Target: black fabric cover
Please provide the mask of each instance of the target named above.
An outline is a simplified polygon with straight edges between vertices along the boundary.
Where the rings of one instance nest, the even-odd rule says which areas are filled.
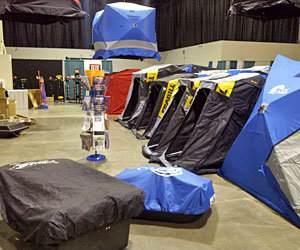
[[[266,79],[259,75],[249,78],[240,80],[236,82],[230,97],[221,94],[215,91],[211,91],[204,106],[200,116],[188,140],[185,144],[181,154],[173,164],[176,165],[198,174],[215,173],[221,166],[231,146],[248,119],[253,109]]]
[[[190,136],[192,131],[193,131],[199,117],[201,113],[209,95],[211,90],[204,88],[199,90],[194,100],[188,113],[185,115],[182,114],[179,118],[178,125],[175,129],[171,123],[169,128],[167,129],[164,136],[161,140],[158,147],[157,146],[156,151],[160,156],[166,149],[165,156],[168,161],[173,162],[178,158]],[[151,160],[152,161],[156,160],[153,157]]]
[[[185,106],[186,102],[190,96],[195,96],[196,91],[193,87],[194,82],[189,81],[186,88],[184,93],[175,111],[170,119],[168,119],[168,123],[166,122],[162,122],[155,131],[155,132],[149,141],[147,147],[154,153],[151,155],[149,155],[150,159],[150,162],[159,162],[158,157],[167,149],[170,144],[175,138],[179,137],[178,131],[182,131],[181,125],[183,124],[186,116],[189,112],[194,113],[193,110],[198,110],[197,107],[203,107],[207,97],[211,89],[205,88],[201,88],[198,92],[198,97],[191,105],[190,109],[186,110]]]
[[[193,78],[197,77],[197,75],[183,71],[185,72],[177,72],[174,74],[165,77],[159,78],[151,82],[150,87],[150,96],[148,102],[144,107],[140,115],[135,128],[134,133],[138,139],[144,139],[152,137],[149,133],[154,126],[158,118],[158,114],[164,99],[169,81],[181,78]],[[142,123],[144,119],[148,119],[150,113],[151,114],[144,132],[143,134],[140,134],[136,131],[141,128],[140,124]],[[159,89],[158,95],[153,89]],[[184,92],[178,91],[182,94]]]
[[[138,123],[138,128],[142,128],[147,126],[154,106],[151,106],[152,103],[156,103],[152,100],[152,98],[156,99],[159,92],[158,88],[152,91],[157,91],[157,93],[154,93],[150,96],[149,88],[151,83],[146,81],[147,77],[147,73],[144,74],[140,74],[134,78],[133,86],[133,90],[131,98],[128,104],[125,108],[123,119],[121,124],[128,128],[132,129],[136,129]],[[162,78],[176,73],[185,72],[180,68],[174,65],[169,65],[158,69],[157,79]],[[149,97],[150,99],[150,105],[147,105],[149,101]],[[143,114],[143,118],[139,117]]]
[[[216,68],[212,68],[204,66],[192,64],[187,64],[183,65],[176,65],[179,67],[183,69],[187,68],[187,67],[191,69],[192,70],[187,72],[194,73],[198,73],[204,70],[206,71],[207,70],[216,70]]]
[[[148,124],[153,106],[152,106],[155,102],[156,101],[152,100],[156,98],[158,94],[160,89],[156,88],[152,90],[152,93],[149,92],[150,84],[150,83],[140,78],[134,80],[138,83],[137,84],[134,88],[134,92],[137,88],[138,89],[138,97],[136,105],[133,110],[131,117],[128,122],[128,127],[132,129],[141,128],[145,127]],[[135,97],[133,95],[131,99]],[[142,116],[143,114],[143,118],[142,120]],[[149,105],[147,104],[150,103]]]
[[[174,100],[173,100],[171,105],[162,119],[160,123],[151,137],[146,146],[154,152],[156,148],[159,143],[161,138],[165,135],[166,130],[172,123],[172,127],[174,127],[175,131],[177,126],[178,126],[178,122],[182,116],[184,112],[184,104],[185,104],[188,97],[187,91],[185,91],[186,86],[181,86],[179,90],[179,95],[176,94]]]
[[[132,115],[138,102],[139,97],[140,79],[141,78],[134,78],[133,81],[133,88],[132,95],[128,103],[124,109],[123,119],[121,120],[125,121],[131,118]]]
[[[0,13],[4,14],[0,18],[7,20],[32,23],[43,24],[55,23],[57,21],[66,22],[84,17],[87,13],[82,10],[81,5],[79,0],[5,0],[6,4],[4,7],[5,11],[0,9]]]
[[[233,0],[228,12],[228,15],[238,15],[245,16],[253,18],[265,20],[278,19],[293,17],[300,17],[300,1],[298,0],[241,0]]]
[[[35,20],[41,23],[27,23],[8,20],[4,20],[3,24],[3,28],[5,43],[6,46],[21,47],[37,47],[62,48],[93,49],[92,40],[92,23],[95,13],[100,10],[103,10],[106,4],[116,2],[115,0],[108,0],[104,1],[96,0],[80,0],[82,9],[88,13],[84,18],[63,24],[62,26],[60,22],[44,25],[43,22],[47,21],[45,15],[43,19]],[[149,6],[153,6],[152,0],[132,0],[131,2]],[[63,0],[55,0],[55,2],[63,2]],[[50,16],[50,21],[52,21],[54,17]],[[48,2],[52,2],[52,0],[48,0]],[[1,10],[1,2],[0,4],[0,12]]]
[[[0,3],[0,15],[6,14],[5,13],[5,7],[7,6],[8,2],[8,0],[1,0]]]
[[[163,51],[195,45],[220,40],[252,41],[267,42],[296,43],[298,38],[299,25],[297,18],[282,19],[263,22],[242,16],[236,16],[226,19],[227,12],[230,6],[231,1],[227,0],[197,0],[193,1],[181,0],[132,0],[131,2],[148,6],[156,7],[156,30],[158,47],[159,51]],[[117,1],[109,0],[104,1],[96,0],[81,0],[81,4],[84,11],[88,13],[86,17],[61,26],[58,22],[50,25],[46,25],[18,22],[14,22],[6,20],[3,23],[5,45],[15,47],[41,47],[93,49],[91,38],[92,22],[96,12],[104,9],[105,5]],[[0,13],[2,1],[4,0],[0,0]]]
[[[145,195],[141,189],[89,167],[67,159],[53,159],[55,160],[36,161],[10,164],[0,168],[0,206],[1,214],[6,223],[13,229],[21,233],[25,240],[33,242],[46,248],[54,246],[65,240],[77,237],[82,234],[116,222],[125,220],[139,215],[143,207]]]
[[[139,113],[135,113],[134,115],[138,115],[135,126],[131,129],[136,136],[138,133],[137,131],[142,129],[146,129],[149,124],[154,117],[153,116],[154,112],[158,110],[162,102],[164,97],[164,93],[163,88],[161,85],[154,85],[150,87],[149,96],[145,101],[145,102],[142,108]],[[131,122],[130,120],[130,124],[132,124]]]
[[[160,0],[157,11],[156,22],[157,26],[156,30],[157,36],[157,40],[159,51],[163,51],[222,40],[245,41],[270,42],[289,43],[296,43],[298,38],[299,24],[297,18],[293,18],[272,20],[264,22],[243,16],[234,16],[226,19],[231,0],[196,0],[192,1],[182,0]],[[253,2],[256,0],[245,0],[245,2]]]

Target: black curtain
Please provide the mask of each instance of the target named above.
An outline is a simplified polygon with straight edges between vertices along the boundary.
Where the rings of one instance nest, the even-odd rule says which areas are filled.
[[[49,84],[49,77],[51,76],[55,78],[57,74],[58,75],[62,75],[62,61],[60,60],[29,60],[17,59],[13,59],[12,61],[12,65],[13,75],[17,77],[17,81],[20,81],[22,79],[28,79],[28,81],[24,87],[30,89],[37,89],[39,88],[39,84],[37,78],[36,80],[37,73],[38,75],[38,70],[40,70],[40,75],[44,77],[46,87],[46,89]]]
[[[97,11],[103,10],[106,4],[121,1],[105,0],[81,0],[82,9],[88,13],[88,17],[65,24],[56,23],[47,25],[7,21],[3,21],[4,38],[6,46],[19,47],[36,47],[59,48],[93,49],[92,42],[92,23],[94,16]],[[135,0],[130,2],[144,5],[154,7],[154,0]]]
[[[299,31],[297,18],[284,19],[264,22],[244,17],[240,17],[236,16],[226,19],[226,15],[230,5],[231,0],[135,0],[130,2],[136,3],[157,8],[157,15],[156,24],[158,48],[162,51],[215,41],[222,40],[252,41],[296,43]],[[6,46],[27,47],[71,48],[84,49],[92,48],[92,30],[91,26],[95,12],[104,9],[106,3],[119,2],[111,0],[81,0],[83,10],[89,14],[86,18],[63,25],[58,23],[47,25],[33,24],[7,21],[3,21],[5,42]]]
[[[268,42],[291,43],[296,43],[299,31],[297,18],[282,19],[263,22],[249,18],[237,16],[226,18],[227,12],[231,1],[227,0],[164,0],[160,5],[157,14],[156,22],[157,36],[157,40],[160,51],[164,51],[194,45],[221,40],[251,41]]]

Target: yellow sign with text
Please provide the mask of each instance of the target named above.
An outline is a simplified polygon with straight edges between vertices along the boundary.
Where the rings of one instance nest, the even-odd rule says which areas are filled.
[[[161,118],[165,112],[167,108],[170,103],[170,102],[174,95],[178,92],[179,88],[179,79],[177,79],[169,81],[165,94],[160,110],[158,116]]]
[[[218,84],[216,91],[217,92],[225,96],[230,97],[231,94],[233,90],[235,83],[235,81],[229,81],[227,82],[222,82]]]
[[[158,73],[158,69],[154,70],[150,72],[147,73],[147,77],[146,82],[150,82],[157,79]]]
[[[184,106],[184,108],[187,108],[191,106],[191,103],[194,97],[193,95],[189,95],[187,100]],[[195,81],[192,88],[194,90],[198,89],[201,85],[201,82],[199,81]]]

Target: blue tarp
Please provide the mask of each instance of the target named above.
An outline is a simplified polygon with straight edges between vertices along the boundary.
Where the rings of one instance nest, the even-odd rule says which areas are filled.
[[[96,13],[93,22],[93,42],[96,52],[93,58],[101,58],[105,59],[111,57],[121,57],[154,58],[160,61],[161,58],[157,50],[157,45],[155,31],[155,17],[156,9],[131,3],[119,2],[119,3],[106,4],[105,9]]]
[[[190,215],[198,215],[203,213],[209,209],[214,200],[214,191],[211,180],[194,174],[182,168],[172,168],[174,167],[167,168],[148,165],[145,165],[135,169],[127,169],[115,177],[141,188],[146,193],[146,197],[143,209],[147,211],[154,211]]]
[[[262,76],[266,78],[268,77],[268,74],[266,72],[258,70],[254,68],[255,69],[248,68],[250,69],[238,69],[228,70],[228,73],[233,76],[241,73],[254,73],[252,72],[258,73]]]
[[[289,201],[281,189],[279,184],[268,166],[266,162],[274,146],[292,134],[300,128],[300,80],[297,76],[300,72],[300,62],[278,55],[271,69],[264,88],[254,109],[250,117],[245,126],[231,148],[224,162],[223,166],[219,172],[221,176],[232,181],[252,194],[272,208],[290,220],[300,228],[300,219],[292,207]]]

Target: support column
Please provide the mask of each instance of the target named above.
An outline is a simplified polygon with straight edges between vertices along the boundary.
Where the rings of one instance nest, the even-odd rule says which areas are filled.
[[[6,49],[4,43],[3,29],[3,25],[1,19],[0,21],[0,55],[4,54],[5,56],[6,52]]]

